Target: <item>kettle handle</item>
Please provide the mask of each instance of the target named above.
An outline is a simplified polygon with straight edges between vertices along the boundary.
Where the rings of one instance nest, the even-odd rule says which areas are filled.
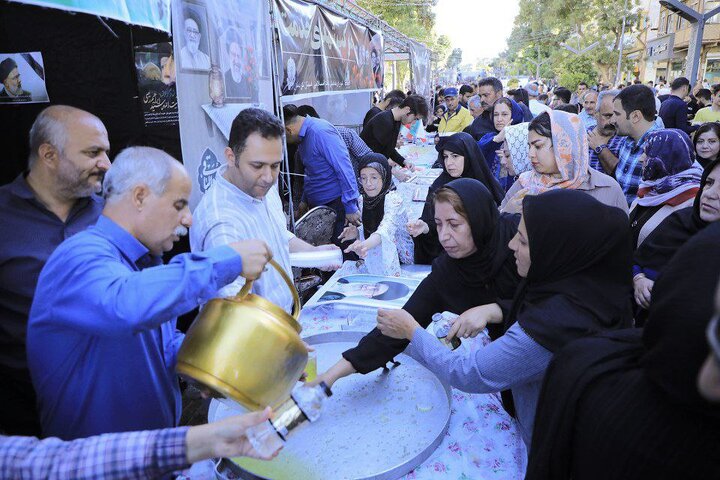
[[[296,320],[298,319],[300,311],[300,302],[298,294],[291,279],[280,265],[273,260],[271,258],[268,263],[274,267],[286,283],[291,292],[293,299],[293,304],[292,317]],[[239,301],[245,298],[249,294],[252,287],[253,281],[247,279],[239,293],[233,298],[238,301]]]

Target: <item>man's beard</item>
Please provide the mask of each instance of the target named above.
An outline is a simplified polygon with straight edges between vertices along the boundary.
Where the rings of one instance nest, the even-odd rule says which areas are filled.
[[[68,160],[61,160],[63,166],[58,171],[56,179],[60,190],[69,198],[80,198],[87,197],[95,193],[99,193],[102,188],[102,181],[104,177],[104,172],[93,172],[93,174],[99,174],[99,177],[94,175],[88,176],[84,176],[80,173],[70,164]],[[88,182],[92,181],[99,181],[99,185],[91,184]]]
[[[18,95],[22,92],[22,88],[21,83],[18,83],[17,87],[14,89],[8,88],[6,85],[6,87],[8,91],[11,95]]]
[[[198,52],[199,46],[199,41],[197,40],[188,40],[187,43],[187,47],[190,52],[194,55]]]

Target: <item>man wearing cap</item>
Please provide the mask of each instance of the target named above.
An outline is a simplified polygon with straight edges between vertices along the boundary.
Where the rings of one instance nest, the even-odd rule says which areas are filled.
[[[540,102],[538,99],[539,93],[540,95],[538,84],[534,82],[526,85],[524,88],[528,93],[529,99],[529,104],[528,106],[533,116],[536,116],[543,112],[550,112],[551,109],[546,105]]]
[[[453,87],[449,87],[444,90],[444,97],[447,108],[446,112],[441,118],[438,130],[439,135],[461,132],[473,122],[473,117],[467,109],[459,104],[459,93],[457,88]]]
[[[31,93],[23,89],[17,64],[13,59],[8,57],[0,63],[0,80],[4,87],[0,95],[0,102],[13,102],[30,101],[31,97]]]

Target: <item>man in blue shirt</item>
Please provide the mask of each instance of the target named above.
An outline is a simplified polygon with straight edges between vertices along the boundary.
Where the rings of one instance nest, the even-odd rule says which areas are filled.
[[[616,135],[627,136],[619,146],[618,157],[618,162],[603,165],[608,174],[614,175],[624,192],[629,205],[633,202],[637,195],[637,191],[642,177],[642,165],[640,159],[644,153],[644,145],[648,132],[660,129],[656,121],[656,109],[654,97],[650,88],[644,85],[639,84],[624,88],[613,100],[613,116],[611,122],[616,127]]]
[[[356,179],[347,148],[342,138],[333,125],[322,119],[298,115],[296,105],[286,105],[283,109],[287,142],[293,144],[298,144],[298,153],[304,165],[305,179],[301,211],[323,205],[330,207],[337,214],[333,237],[333,243],[340,245],[338,238],[346,223],[360,224],[360,215],[357,202],[359,195]]]
[[[218,289],[241,275],[249,279],[257,278],[272,254],[263,241],[251,240],[214,248],[202,253],[180,254],[163,266],[161,257],[190,227],[192,219],[188,204],[192,183],[182,164],[160,150],[144,147],[131,147],[120,153],[105,177],[104,186],[106,204],[96,225],[64,241],[51,255],[41,273],[28,324],[27,339],[28,365],[37,396],[44,435],[71,439],[112,432],[176,427],[180,419],[181,397],[175,369],[176,354],[184,337],[175,328],[176,318],[215,296]]]
[[[46,108],[38,115],[30,131],[30,153],[28,161],[28,171],[20,175],[11,183],[0,188],[0,215],[2,226],[0,230],[0,375],[4,379],[3,389],[4,405],[0,412],[0,431],[13,435],[40,435],[40,430],[35,396],[27,366],[25,342],[28,317],[39,274],[48,257],[62,241],[94,224],[102,211],[103,201],[96,193],[100,190],[103,176],[110,166],[108,155],[109,145],[107,132],[102,122],[92,114],[73,107],[57,105]]]

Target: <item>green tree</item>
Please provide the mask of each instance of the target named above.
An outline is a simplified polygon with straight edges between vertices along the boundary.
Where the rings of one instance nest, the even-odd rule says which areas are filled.
[[[543,62],[539,69],[541,77],[559,77],[564,74],[563,78],[574,83],[581,73],[566,70],[574,65],[585,65],[588,60],[595,68],[583,70],[583,75],[595,74],[594,82],[598,75],[605,81],[613,81],[621,38],[624,0],[550,0],[539,2],[532,0],[520,0],[520,11],[516,18],[504,59],[514,72],[534,75],[538,70],[537,61]],[[637,6],[638,0],[628,0],[625,35],[626,41],[638,32],[641,14]],[[598,41],[598,46],[584,54],[581,59],[571,60],[576,55],[561,46],[563,42],[580,51]]]
[[[558,76],[558,83],[574,92],[580,82],[585,82],[590,85],[596,82],[598,76],[595,67],[595,63],[592,58],[587,55],[578,56],[574,55],[567,58],[561,65],[560,73]]]
[[[462,49],[456,47],[449,56],[446,62],[446,68],[451,69],[451,70],[457,68],[461,64],[462,60]]]

